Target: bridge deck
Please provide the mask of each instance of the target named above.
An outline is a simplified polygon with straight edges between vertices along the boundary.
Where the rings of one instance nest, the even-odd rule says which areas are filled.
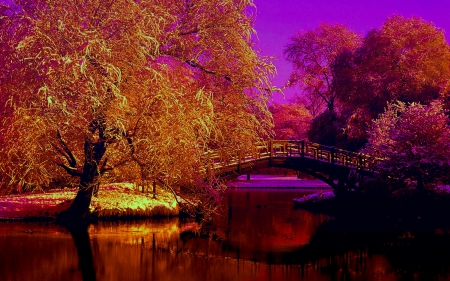
[[[277,159],[302,158],[310,159],[324,163],[328,163],[337,167],[346,167],[352,169],[369,172],[373,172],[374,167],[376,163],[383,160],[367,155],[343,150],[306,141],[272,140],[256,145],[250,153],[244,154],[239,151],[211,150],[204,155],[208,158],[209,167],[206,169],[213,170],[216,174],[239,169],[247,164],[252,164],[264,161],[269,161],[269,167],[271,163]]]

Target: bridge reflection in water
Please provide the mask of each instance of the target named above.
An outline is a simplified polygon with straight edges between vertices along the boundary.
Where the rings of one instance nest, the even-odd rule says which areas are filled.
[[[208,230],[210,235],[206,238],[194,222],[182,220],[178,218],[115,223],[105,222],[91,225],[89,229],[90,243],[96,280],[198,280],[312,280],[449,280],[450,259],[447,255],[450,243],[449,235],[442,231],[434,233],[380,233],[345,231],[338,219],[292,208],[292,198],[302,196],[304,191],[292,189],[280,190],[232,189],[224,200],[222,210]],[[76,248],[71,235],[64,228],[50,224],[24,223],[0,223],[0,280],[82,280]],[[25,232],[31,228],[35,229],[33,233]]]

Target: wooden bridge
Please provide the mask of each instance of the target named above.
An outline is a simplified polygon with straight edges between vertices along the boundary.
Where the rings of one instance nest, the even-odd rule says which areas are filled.
[[[302,140],[301,141],[283,140],[271,140],[266,142],[258,144],[250,153],[245,154],[240,151],[229,152],[222,150],[212,150],[206,153],[208,160],[209,166],[207,167],[208,173],[213,173],[220,176],[224,175],[235,174],[237,175],[248,174],[255,170],[271,167],[276,167],[287,168],[306,173],[319,179],[330,185],[337,192],[342,191],[344,192],[361,187],[363,177],[373,177],[375,164],[382,160],[368,155],[347,151]]]

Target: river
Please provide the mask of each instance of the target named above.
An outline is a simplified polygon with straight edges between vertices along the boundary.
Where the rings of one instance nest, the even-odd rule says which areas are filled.
[[[49,223],[0,222],[0,280],[12,281],[41,280],[174,280],[191,281],[216,280],[310,280],[314,281],[337,280],[450,280],[450,228],[437,228],[432,231],[363,231],[348,227],[348,222],[344,222],[338,217],[293,208],[292,199],[318,190],[318,188],[235,188],[228,191],[213,222],[204,229],[200,229],[195,221],[177,218],[144,220],[125,222],[100,222],[89,226],[88,236],[77,237],[61,226]]]

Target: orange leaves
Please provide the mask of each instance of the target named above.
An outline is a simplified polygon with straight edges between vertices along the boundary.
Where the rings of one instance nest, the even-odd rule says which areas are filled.
[[[83,172],[83,165],[92,161],[87,156],[85,142],[105,144],[106,153],[95,165],[101,182],[122,181],[157,181],[169,186],[193,183],[205,177],[200,172],[205,160],[202,156],[208,148],[226,147],[234,149],[238,146],[249,147],[268,134],[271,121],[266,102],[272,88],[269,79],[274,70],[273,65],[252,49],[252,18],[247,9],[252,1],[151,1],[100,0],[86,1],[36,1],[28,2],[40,5],[39,9],[23,9],[16,15],[15,24],[0,27],[0,31],[13,48],[2,47],[1,52],[7,62],[3,67],[11,78],[0,82],[0,93],[10,95],[12,112],[1,129],[4,134],[5,145],[0,148],[0,157],[7,160],[0,164],[3,184],[22,184],[31,188],[51,186],[57,179],[66,179],[73,169]],[[21,29],[20,37],[11,28]],[[1,99],[2,107],[7,100]]]

